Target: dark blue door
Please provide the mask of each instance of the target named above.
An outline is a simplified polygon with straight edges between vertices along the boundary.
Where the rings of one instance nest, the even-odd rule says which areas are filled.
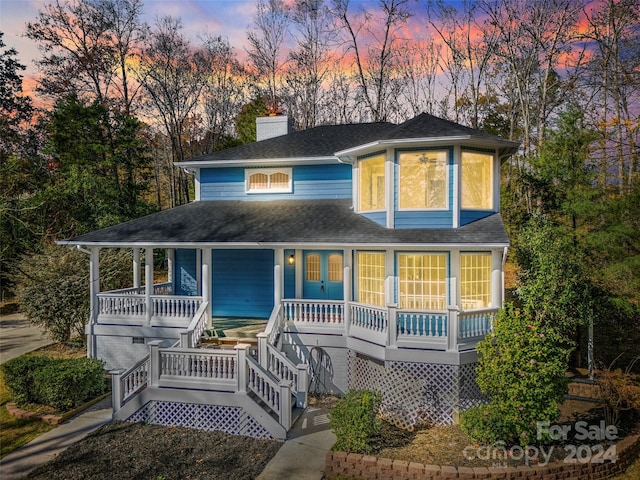
[[[341,251],[304,251],[303,281],[303,295],[305,299],[343,300],[343,255]]]

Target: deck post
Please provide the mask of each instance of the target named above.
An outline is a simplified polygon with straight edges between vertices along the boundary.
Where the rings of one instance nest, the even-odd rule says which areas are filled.
[[[141,271],[140,254],[140,248],[134,246],[133,251],[133,288],[139,288],[141,284],[141,280],[140,275]]]
[[[491,306],[494,308],[501,308],[503,300],[502,298],[503,294],[502,275],[502,266],[503,260],[502,256],[503,252],[500,250],[492,250],[492,256],[491,267],[492,271],[491,278]]]
[[[161,370],[161,361],[159,348],[162,342],[161,340],[155,340],[148,343],[150,350],[149,367],[149,371],[148,386],[158,386],[160,378]]]
[[[203,302],[208,302],[206,316],[207,318],[206,323],[208,328],[212,328],[212,303],[211,299],[212,295],[212,275],[211,271],[212,257],[211,248],[203,248],[201,256],[201,266],[202,274],[201,272],[202,289],[201,293]]]
[[[153,285],[153,248],[147,247],[145,250],[145,294],[146,316],[146,324],[150,326],[154,308],[152,303]]]
[[[397,344],[397,314],[398,304],[389,304],[388,307],[388,336],[387,345],[392,348],[396,348]]]
[[[123,369],[118,369],[109,372],[111,376],[112,382],[112,409],[113,413],[114,413],[120,410],[122,405],[122,394],[121,375],[127,370]]]
[[[90,257],[90,314],[87,343],[87,356],[90,358],[95,358],[97,354],[96,349],[96,341],[94,333],[94,325],[98,323],[98,319],[100,311],[100,307],[98,295],[100,292],[100,259],[99,257],[100,247],[92,247]]]
[[[248,378],[247,377],[247,351],[251,345],[248,344],[238,344],[233,348],[236,350],[237,372],[237,378],[238,382],[237,391],[240,393],[246,393],[247,391]]]
[[[458,323],[458,316],[459,310],[457,306],[448,306],[448,320],[447,337],[448,341],[447,346],[447,350],[453,351],[457,351],[458,345],[458,332],[459,328]]]
[[[258,346],[258,358],[260,366],[268,370],[268,349],[267,345],[268,339],[268,334],[264,332],[260,332],[255,336],[257,336]]]
[[[287,431],[291,426],[291,383],[287,381],[279,381],[279,398],[280,400],[279,405],[280,423]]]
[[[297,372],[297,377],[296,394],[297,402],[296,406],[300,408],[305,408],[307,401],[308,374],[308,364],[299,364],[296,366]]]
[[[352,300],[351,297],[352,290],[351,285],[351,269],[349,266],[345,266],[343,270],[343,285],[344,309],[343,314],[344,322],[344,333],[347,337],[348,335],[351,319],[351,309],[350,304]]]

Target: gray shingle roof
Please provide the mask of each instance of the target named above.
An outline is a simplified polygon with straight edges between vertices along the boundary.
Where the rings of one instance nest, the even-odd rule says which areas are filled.
[[[60,242],[75,245],[97,244],[110,245],[157,244],[166,245],[184,243],[200,244],[213,243],[256,243],[318,244],[325,243],[337,245],[344,244],[373,245],[377,244],[438,245],[457,244],[462,245],[509,244],[500,214],[495,214],[457,229],[387,229],[352,211],[350,199],[328,200],[241,201],[200,201],[157,213]]]
[[[297,132],[216,152],[189,160],[188,162],[205,162],[229,160],[255,160],[288,158],[330,157],[336,153],[378,141],[389,140],[423,139],[468,136],[474,139],[492,142],[505,148],[513,153],[517,149],[518,144],[490,134],[424,113],[399,125],[387,122],[320,126]]]

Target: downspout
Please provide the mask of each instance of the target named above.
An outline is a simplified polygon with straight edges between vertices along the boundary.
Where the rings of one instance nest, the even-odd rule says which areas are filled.
[[[502,307],[504,307],[505,295],[506,290],[505,289],[505,267],[507,259],[509,247],[504,247],[503,253],[502,264],[502,269],[501,267],[502,273]]]

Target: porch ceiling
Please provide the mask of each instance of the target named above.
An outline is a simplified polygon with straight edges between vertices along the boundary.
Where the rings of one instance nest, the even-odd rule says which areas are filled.
[[[308,244],[353,245],[420,245],[435,246],[456,245],[473,247],[481,245],[508,246],[508,239],[500,214],[495,214],[456,229],[387,229],[352,211],[350,199],[333,200],[236,201],[198,201],[59,242],[64,245],[130,246],[135,245],[170,246],[185,244],[194,245],[221,244],[255,246]]]

